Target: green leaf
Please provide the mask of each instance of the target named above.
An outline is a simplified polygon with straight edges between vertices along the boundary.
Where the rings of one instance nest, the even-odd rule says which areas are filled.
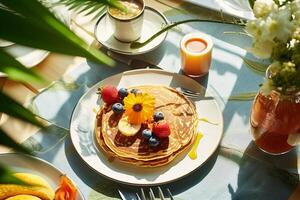
[[[46,83],[46,80],[45,80],[30,69],[27,68],[20,63],[13,57],[1,49],[0,50],[0,71],[5,73],[8,77],[8,78],[13,80],[22,82],[27,83]]]
[[[248,0],[251,8],[253,9],[255,1],[256,0]]]
[[[14,176],[13,177],[13,173],[10,169],[6,168],[3,164],[0,164],[0,184],[12,184],[23,185],[27,185],[27,184],[20,180]]]
[[[94,20],[101,16],[107,10],[107,6],[109,6],[117,8],[125,12],[127,12],[127,8],[122,5],[119,0],[59,0],[58,2],[53,5],[55,5],[59,4],[60,5],[64,5],[69,9],[75,12],[76,13],[84,13],[85,17],[86,16],[93,14],[95,16],[91,19]]]
[[[241,32],[240,30],[240,32],[232,31],[227,31],[223,33],[226,34],[230,34],[239,35],[251,37],[251,35],[245,32]]]
[[[0,92],[0,112],[2,112],[14,117],[30,123],[37,126],[42,127],[43,127],[42,123],[38,121],[36,117],[32,112],[25,108],[20,104],[2,92]]]
[[[231,101],[252,101],[255,97],[257,93],[258,92],[249,92],[245,93],[242,93],[234,95],[231,95],[228,100]]]
[[[10,137],[2,130],[0,128],[0,145],[2,145],[7,147],[12,148],[17,151],[25,153],[30,154],[30,151],[26,148],[19,144]]]
[[[0,23],[1,25],[0,38],[24,45],[39,49],[43,49],[59,53],[85,57],[94,61],[106,64],[107,65],[112,66],[116,63],[103,53],[96,49],[91,47],[69,29],[60,21],[44,6],[37,0],[0,0],[0,3],[4,5],[12,11],[5,10],[0,8]]]
[[[255,73],[262,76],[265,76],[265,73],[269,65],[269,64],[260,63],[260,62],[253,61],[249,59],[242,57],[242,58],[245,63],[247,67]]]
[[[177,26],[181,24],[189,23],[194,22],[208,22],[213,23],[228,24],[237,25],[241,25],[241,24],[229,22],[221,21],[211,20],[193,19],[187,19],[189,20],[184,20],[175,22],[171,24],[164,26],[161,30],[154,34],[143,42],[133,42],[130,44],[130,48],[135,49],[140,48],[146,45],[152,41],[160,35],[172,28]],[[244,26],[243,24],[242,26]]]

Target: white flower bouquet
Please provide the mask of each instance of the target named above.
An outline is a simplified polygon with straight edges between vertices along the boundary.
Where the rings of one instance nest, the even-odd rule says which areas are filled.
[[[253,11],[256,19],[248,21],[246,25],[246,31],[253,36],[254,41],[250,51],[254,55],[260,58],[267,59],[271,59],[272,63],[269,67],[269,75],[263,86],[268,92],[274,89],[283,92],[291,90],[296,91],[300,90],[300,0],[256,0],[253,7]]]

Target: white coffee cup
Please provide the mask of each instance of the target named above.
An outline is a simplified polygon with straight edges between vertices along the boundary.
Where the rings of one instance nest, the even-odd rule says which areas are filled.
[[[108,12],[109,20],[112,26],[114,34],[113,34],[115,38],[123,42],[131,42],[139,39],[140,38],[143,25],[143,21],[145,5],[144,0],[127,0],[127,2],[134,1],[140,2],[141,10],[137,15],[130,17],[132,18],[120,18],[112,14],[110,8],[108,8]]]

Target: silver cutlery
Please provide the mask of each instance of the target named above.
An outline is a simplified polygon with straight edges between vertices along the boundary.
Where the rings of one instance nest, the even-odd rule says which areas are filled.
[[[118,190],[119,193],[122,200],[148,200],[146,199],[155,200],[156,198],[152,188],[149,188],[149,190],[148,195],[145,195],[146,192],[145,191],[142,187],[139,195],[137,192],[135,195],[135,197],[131,195],[129,196],[128,194],[127,196],[120,190]],[[168,188],[166,189],[167,195],[165,195],[160,187],[157,187],[159,199],[162,200],[168,200],[166,199],[174,200],[174,198],[172,194]],[[149,198],[146,197],[148,196]]]
[[[200,92],[196,92],[186,88],[182,87],[176,87],[175,89],[179,92],[186,96],[187,97],[191,98],[195,98],[204,97],[204,94]]]

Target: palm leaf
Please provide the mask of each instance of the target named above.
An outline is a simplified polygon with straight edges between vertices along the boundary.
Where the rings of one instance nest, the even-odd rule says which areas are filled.
[[[268,66],[270,65],[259,62],[253,61],[249,59],[242,57],[243,60],[248,68],[255,73],[259,75],[264,76]]]
[[[14,117],[30,123],[37,126],[41,127],[43,126],[41,122],[38,121],[36,117],[32,112],[25,108],[14,100],[2,92],[0,92],[0,113],[2,112]]]
[[[121,10],[126,11],[126,8],[121,4],[120,4],[118,0],[59,0],[58,3],[66,6],[71,10],[75,11],[77,13],[84,13],[85,16],[93,14],[95,14],[95,17],[93,18],[96,18],[103,14],[106,10],[106,5],[113,6],[111,7],[116,7]]]
[[[37,0],[0,0],[1,5],[2,4],[12,11],[4,9],[0,9],[0,23],[2,28],[0,32],[0,38],[8,40],[16,43],[35,48],[48,50],[54,52],[76,56],[82,56],[92,60],[106,64],[111,66],[114,65],[114,61],[107,56],[96,49],[91,47],[87,44],[70,30],[60,21],[44,6]]]
[[[0,71],[5,73],[8,77],[8,78],[13,80],[18,81],[25,83],[43,83],[47,82],[45,80],[30,69],[27,68],[20,63],[13,57],[1,49],[0,50]]]
[[[245,92],[247,93],[242,93],[234,95],[231,95],[228,100],[231,101],[252,101],[255,97],[257,93],[258,92]]]
[[[224,24],[228,24],[235,25],[244,26],[244,24],[242,24],[234,22],[229,22],[212,20],[202,19],[189,19],[185,20],[174,22],[163,27],[162,29],[158,31],[148,38],[143,42],[136,42],[138,41],[131,42],[130,47],[130,48],[135,49],[140,48],[146,45],[162,34],[170,29],[171,29],[179,25],[189,23],[199,22],[201,23],[206,22]]]
[[[13,172],[7,168],[5,167],[3,166],[5,165],[0,164],[0,184],[16,184],[21,185],[19,184],[26,185],[26,183],[25,183],[14,176],[13,177]]]
[[[253,9],[254,4],[255,2],[255,0],[248,0],[249,3],[251,8]]]
[[[12,148],[17,151],[25,153],[30,154],[30,151],[26,148],[19,144],[10,137],[2,130],[0,128],[0,145],[6,146],[7,147]],[[0,172],[1,170],[1,165],[0,167]]]

